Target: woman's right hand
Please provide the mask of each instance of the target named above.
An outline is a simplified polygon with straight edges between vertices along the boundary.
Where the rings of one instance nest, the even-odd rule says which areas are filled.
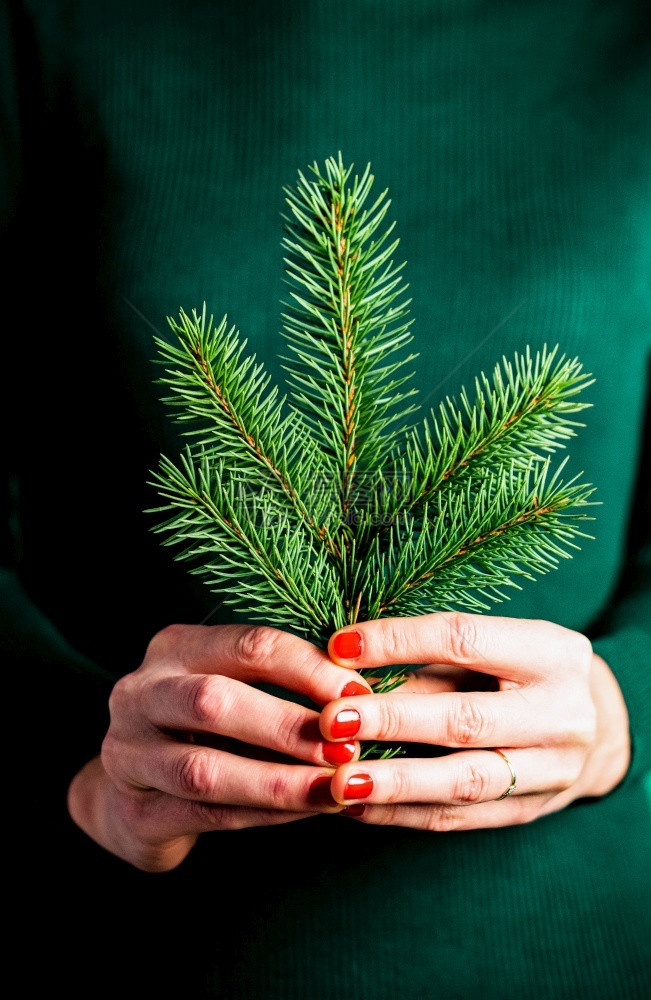
[[[251,686],[261,682],[304,695],[319,707],[334,699],[371,692],[367,683],[355,671],[333,664],[326,653],[305,640],[271,627],[230,625],[208,626],[171,625],[151,640],[141,667],[117,681],[110,699],[110,724],[99,755],[83,767],[70,784],[67,807],[74,822],[102,847],[144,871],[167,871],[181,864],[201,833],[288,822],[322,812],[336,812],[342,809],[329,795],[329,780],[337,765],[359,758],[360,743],[327,743],[320,733],[318,712]]]

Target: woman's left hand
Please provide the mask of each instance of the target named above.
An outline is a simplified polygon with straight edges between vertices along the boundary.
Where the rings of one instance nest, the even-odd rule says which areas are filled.
[[[346,813],[369,823],[439,831],[464,830],[526,823],[563,808],[578,798],[603,796],[623,779],[631,759],[627,710],[615,676],[584,635],[549,622],[444,612],[415,617],[381,619],[346,627],[330,638],[328,653],[335,663],[358,670],[395,664],[427,664],[412,673],[402,686],[387,693],[336,699],[325,706],[320,717],[321,732],[327,740],[358,740],[394,744],[429,744],[455,750],[442,756],[421,758],[400,755],[386,760],[369,758],[340,766],[332,776],[331,791],[338,803],[353,807]]]

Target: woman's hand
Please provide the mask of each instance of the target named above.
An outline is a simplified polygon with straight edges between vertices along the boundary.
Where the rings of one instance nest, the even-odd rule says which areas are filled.
[[[620,688],[606,663],[594,653],[586,636],[548,622],[456,613],[437,613],[420,617],[374,620],[343,629],[331,638],[328,651],[334,662],[357,669],[396,664],[429,664],[411,675],[405,684],[389,693],[338,700],[324,707],[319,724],[324,738],[431,744],[456,750],[441,757],[419,759],[401,755],[387,760],[367,759],[338,767],[330,787],[335,800],[352,807],[347,813],[366,822],[439,831],[463,830],[525,823],[562,808],[579,798],[601,796],[613,789],[627,772],[630,755],[628,715]],[[510,766],[494,749],[504,752],[516,777],[513,788]]]
[[[322,811],[336,812],[342,808],[329,797],[329,782],[335,765],[359,758],[359,743],[351,741],[326,742],[319,732],[318,712],[251,686],[257,683],[277,686],[303,695],[319,706],[345,694],[371,690],[361,677],[333,663],[324,652],[304,640],[270,627],[175,625],[154,636],[141,667],[117,681],[110,700],[110,725],[99,756],[87,764],[72,781],[67,801],[72,819],[101,846],[141,869],[160,872],[178,866],[203,832],[289,822]]]

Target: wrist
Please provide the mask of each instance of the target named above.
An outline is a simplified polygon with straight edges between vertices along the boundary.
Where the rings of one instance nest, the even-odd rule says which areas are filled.
[[[87,763],[73,778],[68,789],[67,803],[70,817],[84,832],[101,847],[122,860],[143,871],[156,872],[168,871],[178,866],[185,858],[196,842],[197,836],[193,834],[161,836],[155,816],[148,816],[149,810],[127,793],[119,790],[104,769],[101,758],[97,756]]]

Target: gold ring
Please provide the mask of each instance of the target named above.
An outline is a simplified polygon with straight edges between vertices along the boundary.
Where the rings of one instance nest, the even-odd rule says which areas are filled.
[[[511,763],[505,754],[500,749],[494,749],[493,751],[501,756],[506,763],[509,769],[511,777],[511,780],[509,785],[503,794],[498,797],[497,801],[501,800],[509,796],[514,790],[516,786],[516,775]]]

